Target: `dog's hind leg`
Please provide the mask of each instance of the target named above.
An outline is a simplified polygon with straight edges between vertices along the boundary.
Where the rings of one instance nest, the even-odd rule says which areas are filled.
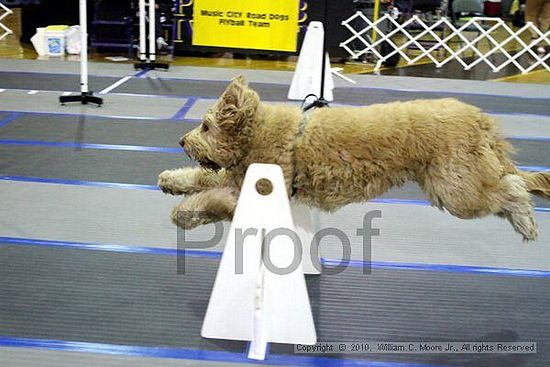
[[[550,200],[550,172],[520,172],[519,174],[526,182],[528,191],[533,194],[539,196],[548,200]]]
[[[508,173],[495,154],[491,149],[482,147],[477,151],[458,155],[452,159],[445,157],[427,167],[418,181],[434,205],[442,209],[446,209],[454,216],[465,219],[477,218],[492,214],[506,218],[512,225],[516,231],[523,235],[524,240],[535,240],[537,236],[537,228],[534,218],[533,205],[524,180],[518,174]]]
[[[550,175],[538,172],[523,172],[519,171],[510,157],[515,151],[511,144],[507,141],[501,138],[497,137],[494,142],[492,148],[500,163],[504,172],[508,174],[501,179],[500,192],[504,193],[502,203],[502,212],[496,214],[509,220],[517,232],[524,234],[524,240],[534,240],[537,236],[537,229],[536,222],[534,218],[533,205],[529,193],[541,196],[550,199]]]
[[[502,178],[499,192],[495,199],[501,204],[501,211],[496,214],[505,218],[509,221],[517,232],[523,235],[525,241],[536,240],[537,236],[537,227],[534,215],[533,206],[530,195],[527,189],[527,185],[525,181],[521,176],[514,174],[508,174]]]
[[[232,220],[236,206],[238,197],[238,193],[232,189],[225,187],[212,189],[193,194],[187,197],[178,205],[173,210],[171,216],[172,222],[178,226],[185,229],[191,229],[201,225],[224,220]]]

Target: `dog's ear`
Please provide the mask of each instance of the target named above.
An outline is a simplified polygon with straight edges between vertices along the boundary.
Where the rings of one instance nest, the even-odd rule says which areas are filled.
[[[231,80],[230,84],[226,88],[221,97],[221,101],[222,101],[224,105],[233,105],[238,107],[239,100],[239,96],[243,93],[244,90],[248,89],[248,84],[246,80],[243,75],[239,75]]]
[[[259,97],[255,91],[249,88],[244,77],[241,75],[232,80],[221,96],[218,103],[216,114],[217,120],[220,126],[232,130],[240,130],[246,121],[254,115],[259,104]]]
[[[248,83],[245,78],[242,74],[241,74],[236,77],[232,79],[232,83],[236,83],[240,84],[244,86],[248,86]]]

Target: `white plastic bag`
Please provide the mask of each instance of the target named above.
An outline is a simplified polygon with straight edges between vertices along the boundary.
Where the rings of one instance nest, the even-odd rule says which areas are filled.
[[[66,35],[66,50],[68,54],[80,54],[81,50],[81,42],[80,37],[81,33],[80,30],[80,26],[76,25],[77,26],[72,26],[67,30]]]
[[[36,30],[36,34],[31,38],[31,42],[39,56],[43,56],[47,54],[45,39],[45,28],[37,28]]]

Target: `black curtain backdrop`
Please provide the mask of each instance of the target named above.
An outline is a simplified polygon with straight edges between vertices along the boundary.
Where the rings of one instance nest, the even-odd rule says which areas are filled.
[[[32,4],[23,2],[21,6],[22,12],[22,29],[21,42],[30,42],[30,38],[36,33],[36,28],[51,25],[75,25],[79,24],[79,1],[75,0],[41,0]],[[94,0],[88,0],[88,21],[90,22],[93,18]]]
[[[343,49],[339,47],[340,43],[344,41],[351,36],[351,33],[341,25],[342,21],[348,18],[356,12],[353,4],[353,0],[308,0],[308,8],[307,13],[309,21],[320,21],[324,23],[325,31],[327,34],[328,49],[330,57],[346,57],[350,55]],[[328,5],[328,18],[325,23],[324,16],[324,11],[325,1]]]

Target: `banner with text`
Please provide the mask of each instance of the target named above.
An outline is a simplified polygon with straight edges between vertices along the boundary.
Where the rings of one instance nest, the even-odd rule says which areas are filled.
[[[297,45],[299,0],[202,0],[195,0],[193,14],[193,45],[267,50],[295,52]]]

